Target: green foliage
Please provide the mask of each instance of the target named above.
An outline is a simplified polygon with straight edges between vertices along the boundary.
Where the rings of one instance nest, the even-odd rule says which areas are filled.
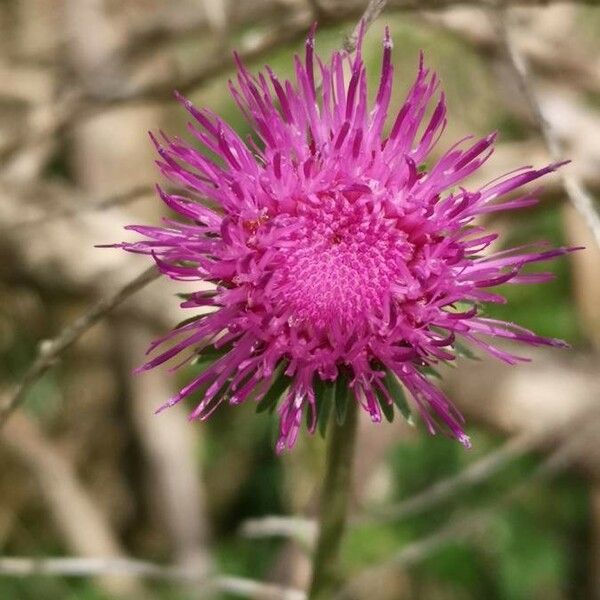
[[[571,295],[571,286],[568,257],[564,257],[549,263],[532,265],[527,272],[552,271],[556,277],[553,281],[539,285],[516,286],[508,284],[499,287],[499,292],[509,301],[502,305],[486,305],[486,314],[492,317],[509,320],[531,329],[541,335],[561,338],[573,343],[581,340],[582,335],[578,325]],[[562,234],[561,208],[557,203],[546,203],[542,210],[534,211],[530,210],[523,213],[524,218],[519,220],[509,229],[505,243],[506,247],[544,240],[558,246],[566,244]]]
[[[108,596],[100,591],[91,581],[72,579],[65,579],[41,577],[31,577],[26,579],[0,579],[0,598],[6,600],[118,600]],[[169,600],[165,598],[160,600]]]
[[[387,371],[384,380],[386,386],[395,404],[405,419],[409,422],[411,422],[412,416],[403,388],[399,383],[395,375]]]
[[[531,492],[509,508],[495,511],[491,527],[483,535],[439,547],[427,560],[409,569],[417,600],[437,598],[480,600],[557,600],[584,598],[589,520],[588,494],[582,481],[568,474],[550,484],[532,487]],[[217,565],[225,573],[260,579],[270,576],[284,542],[273,540],[245,540],[236,533],[244,518],[288,513],[291,507],[283,501],[284,461],[274,455],[272,438],[277,427],[276,414],[255,416],[254,411],[271,413],[289,384],[282,367],[275,372],[271,388],[260,403],[230,408],[225,401],[208,423],[189,425],[202,428],[203,435],[197,458],[209,491],[207,501]],[[465,45],[449,34],[431,32],[403,14],[401,18],[388,17],[394,29],[397,82],[393,103],[397,107],[413,76],[419,48],[426,49],[429,64],[442,74],[454,117],[462,115],[461,135],[467,122],[485,131],[499,127],[503,139],[522,139],[525,129],[507,113],[490,110],[490,76],[481,60],[466,51]],[[458,509],[466,516],[472,508],[493,506],[499,495],[527,477],[537,457],[527,457],[514,462],[485,486],[464,493],[456,500],[406,522],[365,525],[350,531],[342,552],[349,576],[368,566],[383,562],[396,552],[447,523]],[[385,464],[390,490],[386,502],[402,500],[457,472],[498,445],[502,441],[469,423],[475,449],[467,453],[454,441],[420,432],[395,446]],[[557,280],[540,286],[502,286],[508,304],[486,306],[486,315],[519,323],[543,335],[563,338],[575,345],[583,339],[573,306],[568,257],[545,265],[531,265],[530,270],[553,270]],[[10,600],[115,600],[102,594],[93,581],[57,578],[0,578],[0,598]],[[48,518],[47,510],[26,508],[17,514],[18,525],[1,550],[7,555],[59,555],[67,552],[55,531],[39,531]],[[545,201],[542,207],[520,212],[518,217],[505,220],[506,245],[517,245],[538,239],[564,245],[559,204]],[[15,328],[19,334],[13,341],[0,343],[0,375],[7,384],[18,380],[35,356],[37,340],[54,334],[57,326],[31,333],[32,324],[25,320]],[[348,400],[348,380],[333,385],[319,382],[318,427],[322,435],[333,417],[343,420]],[[64,370],[69,368],[68,355],[63,365],[40,380],[27,399],[27,407],[38,416],[46,416],[59,398]],[[223,81],[193,95],[193,99],[216,108],[243,136],[251,132],[230,99],[223,92]],[[378,83],[380,26],[372,30],[365,52],[372,84]],[[172,584],[152,584],[152,598],[159,600],[191,600],[192,595]],[[401,415],[410,420],[410,410],[401,386],[389,372],[384,380]],[[338,43],[346,27],[319,32],[319,50],[324,57]],[[182,381],[206,368],[220,354],[208,348],[201,352],[196,364],[183,370]],[[277,70],[291,74],[290,49],[285,47],[267,60]],[[597,37],[598,14],[590,12],[582,22]],[[391,421],[394,413],[379,396],[383,415]],[[471,350],[456,343],[457,354],[472,358]],[[130,547],[132,554],[144,557],[144,548]],[[320,448],[318,439],[304,442]],[[57,301],[53,298],[44,298],[44,305]],[[176,118],[188,119],[181,110]]]
[[[391,423],[394,419],[394,405],[389,403],[385,396],[380,390],[376,388],[376,393],[379,405],[382,412],[387,421]]]
[[[330,416],[335,400],[334,401],[336,388],[334,384],[330,383],[328,384],[319,378],[318,377],[315,390],[317,401],[317,412],[318,430],[322,438],[326,438],[325,437]]]
[[[335,389],[334,402],[336,419],[339,425],[344,423],[347,410],[347,405],[350,396],[349,377],[347,372],[341,368],[335,384]]]
[[[256,407],[256,412],[273,412],[279,400],[290,384],[290,379],[284,374],[286,363],[280,363],[275,370],[268,390]]]

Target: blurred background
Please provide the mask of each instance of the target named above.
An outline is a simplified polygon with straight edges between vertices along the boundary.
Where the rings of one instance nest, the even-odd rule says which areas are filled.
[[[176,295],[183,287],[162,280],[152,282],[95,325],[38,380],[0,435],[0,598],[25,600],[194,599],[214,592],[218,598],[302,598],[281,588],[305,589],[310,570],[309,553],[324,450],[323,439],[302,435],[294,452],[279,458],[273,453],[276,416],[256,414],[253,406],[222,407],[208,423],[187,423],[188,406],[177,406],[157,417],[152,413],[191,373],[171,374],[164,369],[132,377],[150,341],[183,319]],[[147,130],[185,135],[186,114],[171,97],[175,88],[229,120],[244,135],[248,129],[228,94],[227,81],[232,75],[231,50],[236,47],[254,72],[267,63],[287,77],[311,21],[320,21],[316,44],[323,58],[341,45],[367,5],[364,0],[0,0],[0,399],[7,399],[45,344],[101,297],[112,294],[149,265],[147,259],[93,246],[133,238],[121,228],[129,223],[158,223],[162,209],[151,188],[158,178]],[[377,600],[549,600],[600,599],[600,252],[581,217],[571,208],[558,176],[547,177],[539,206],[488,220],[488,227],[503,234],[502,244],[514,245],[542,239],[557,245],[585,245],[587,249],[552,264],[557,279],[547,285],[505,289],[509,305],[489,307],[489,313],[572,343],[572,351],[525,351],[535,362],[514,368],[489,360],[461,359],[455,369],[445,369],[443,385],[467,418],[472,451],[399,421],[361,427],[352,504],[352,524],[342,553],[348,585],[342,597]],[[420,48],[443,82],[449,101],[449,127],[438,148],[442,150],[466,135],[499,130],[499,146],[472,186],[527,163],[540,167],[551,159],[501,44],[494,16],[479,2],[392,0],[368,32],[365,53],[373,87],[377,84],[384,24],[392,28],[396,69],[394,101],[397,108],[415,74]],[[566,169],[596,195],[600,186],[600,7],[595,1],[555,3],[508,2],[513,43],[531,65],[532,82],[547,120],[573,162]],[[93,569],[83,577],[42,576],[43,560],[52,557],[127,557],[166,567],[149,579],[132,567],[118,574]],[[36,559],[10,567],[7,556]]]

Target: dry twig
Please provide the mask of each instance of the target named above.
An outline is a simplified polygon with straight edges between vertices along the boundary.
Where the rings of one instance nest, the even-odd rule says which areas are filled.
[[[82,88],[76,91],[71,90],[68,100],[54,108],[58,116],[55,121],[41,132],[15,140],[0,152],[2,161],[9,165],[16,157],[33,146],[38,146],[51,138],[61,137],[76,124],[116,105],[155,101],[170,100],[173,89],[177,89],[183,93],[188,93],[217,76],[221,75],[234,65],[228,52],[217,52],[209,59],[202,61],[197,70],[177,80],[151,81],[141,86],[122,88],[108,93],[105,88],[91,92]],[[442,10],[464,4],[479,6],[490,6],[487,0],[386,0],[371,0],[365,10],[362,3],[355,2],[336,6],[332,17],[325,8],[322,2],[318,3],[320,12],[328,17],[322,19],[322,28],[362,18],[369,24],[380,14],[386,4],[389,11]],[[315,12],[303,10],[295,12],[276,28],[270,28],[258,38],[254,37],[248,42],[239,44],[238,51],[242,60],[249,63],[258,60],[273,50],[302,38],[315,17]],[[556,0],[505,0],[508,5],[544,6],[552,3]],[[345,49],[353,49],[356,39],[356,28],[346,41]],[[571,0],[575,3],[597,5],[599,0]]]
[[[369,523],[401,521],[430,510],[452,499],[470,488],[487,481],[510,463],[538,446],[548,438],[549,432],[527,433],[510,439],[500,447],[470,465],[454,476],[440,480],[424,490],[392,506],[380,509],[366,516],[359,516],[351,520],[351,526],[358,526]],[[288,517],[272,515],[258,519],[249,519],[242,524],[241,533],[248,537],[269,537],[273,536],[294,537],[304,543],[311,544],[316,533],[314,520],[300,517]]]
[[[145,561],[128,558],[89,558],[71,557],[49,558],[15,557],[0,558],[0,575],[17,577],[46,576],[87,577],[105,575],[118,575],[135,576],[155,580],[169,580],[181,584],[192,583],[220,592],[239,595],[248,598],[260,600],[305,600],[305,594],[301,591],[239,577],[221,576],[205,576],[193,570],[175,566],[165,566]]]
[[[350,593],[353,587],[381,577],[383,571],[400,567],[408,567],[419,563],[428,558],[443,546],[472,536],[489,527],[497,510],[504,508],[520,498],[532,485],[544,482],[562,471],[569,466],[580,451],[583,444],[587,443],[588,435],[596,431],[598,424],[598,415],[591,419],[578,435],[569,438],[546,457],[528,478],[504,494],[492,506],[472,512],[464,517],[453,519],[450,523],[431,534],[403,548],[383,564],[365,570],[354,579],[336,596],[336,600],[346,600],[353,597]]]
[[[45,226],[61,220],[66,220],[80,217],[85,215],[124,207],[151,196],[154,192],[153,186],[143,184],[134,186],[98,199],[89,197],[78,190],[62,184],[42,180],[33,182],[26,185],[1,185],[0,191],[18,202],[21,208],[20,212],[26,214],[17,218],[6,218],[0,226],[0,235],[17,233],[26,236],[30,228]],[[49,204],[52,208],[39,209],[39,197],[44,198],[44,205]]]
[[[401,521],[413,516],[423,513],[452,500],[457,495],[463,493],[470,488],[487,481],[513,461],[535,448],[548,437],[548,432],[527,433],[511,438],[501,446],[465,468],[456,475],[440,480],[421,492],[416,494],[393,506],[382,509],[369,516],[357,519],[356,523]]]
[[[53,442],[45,436],[43,431],[34,420],[21,413],[14,416],[11,424],[2,437],[3,444],[23,465],[37,482],[40,494],[43,498],[49,514],[67,549],[83,557],[98,556],[118,556],[123,554],[123,549],[110,521],[95,498],[79,479],[74,466]],[[138,583],[134,577],[126,577],[116,580],[109,577],[98,577],[97,584],[109,594],[120,596],[142,591]]]
[[[526,59],[511,38],[506,10],[503,6],[496,10],[496,23],[500,39],[512,70],[519,85],[527,101],[541,135],[553,160],[558,161],[564,160],[564,154],[561,142],[550,123],[545,118],[535,90],[531,82],[531,77]],[[596,210],[593,199],[581,182],[575,177],[561,169],[559,173],[566,193],[570,201],[590,229],[598,246],[600,247],[600,216]]]
[[[367,30],[373,22],[378,18],[384,9],[388,1],[389,0],[370,0],[358,23],[351,34],[346,37],[343,47],[346,52],[351,53],[355,51],[361,27],[364,26]]]
[[[0,429],[23,400],[33,385],[52,365],[61,354],[80,338],[79,337],[129,297],[157,278],[160,274],[154,265],[153,265],[114,293],[100,300],[90,310],[64,329],[53,339],[42,343],[38,357],[25,374],[21,382],[0,409]]]

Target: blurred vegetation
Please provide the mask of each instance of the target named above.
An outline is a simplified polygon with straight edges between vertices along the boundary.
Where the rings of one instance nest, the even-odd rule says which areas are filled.
[[[587,486],[576,474],[567,474],[550,483],[534,485],[524,499],[496,512],[488,535],[438,548],[426,561],[410,569],[411,598],[418,600],[554,600],[587,598],[585,549],[589,542],[589,512]],[[245,540],[238,535],[239,526],[246,518],[290,512],[289,488],[295,484],[285,470],[302,468],[292,462],[305,461],[309,471],[323,453],[323,442],[317,437],[301,442],[297,457],[280,459],[273,452],[275,417],[254,414],[253,406],[221,408],[208,423],[189,425],[202,428],[203,436],[196,459],[208,489],[208,511],[216,560],[224,573],[267,579],[285,542],[278,540]],[[504,140],[520,140],[530,135],[521,122],[495,102],[491,75],[484,61],[454,36],[430,30],[410,18],[389,18],[395,39],[396,82],[395,97],[397,103],[412,80],[419,49],[424,49],[428,64],[440,72],[449,100],[450,125],[441,147],[468,133],[483,133],[498,128]],[[0,378],[16,382],[34,357],[39,339],[50,337],[81,303],[79,299],[30,286],[30,282],[3,281],[0,295]],[[399,524],[363,525],[351,531],[344,547],[344,565],[349,574],[380,563],[407,544],[437,530],[456,512],[472,507],[493,505],[500,492],[527,478],[538,458],[530,455],[515,462],[480,489],[469,492],[443,508]],[[502,443],[501,437],[470,424],[475,449],[468,453],[453,441],[421,435],[399,442],[387,455],[385,467],[389,475],[386,503],[406,498],[440,478],[454,474]],[[573,304],[569,262],[561,259],[551,265],[557,279],[542,286],[503,286],[509,304],[487,308],[488,315],[514,321],[543,335],[563,338],[576,345],[585,342]],[[96,360],[88,346],[70,351],[63,362],[38,382],[24,409],[51,431],[65,431],[64,415],[78,408],[63,405],[64,390],[78,365]],[[65,551],[46,519],[44,505],[29,502],[17,516],[18,524],[2,545],[3,555],[60,555]],[[26,600],[110,600],[90,581],[34,577],[24,580],[0,578],[0,598]],[[540,239],[559,245],[564,244],[559,203],[548,200],[541,209],[534,208],[500,223],[506,244],[521,244]],[[244,134],[251,133],[226,92],[225,80],[220,78],[191,96],[196,103],[210,106]],[[135,476],[136,443],[125,434],[111,455],[127,486],[140,485]],[[146,544],[144,535],[130,534],[126,543],[133,556],[159,561],[167,559],[159,540]],[[116,405],[69,415],[68,424],[97,417],[128,420],[122,397]],[[380,26],[375,26],[369,36],[367,59],[373,85],[378,79]],[[184,600],[195,596],[180,587],[161,583],[151,585],[151,597],[162,600]],[[347,27],[319,32],[319,52],[324,56],[337,46]],[[284,47],[265,60],[281,74],[291,74],[290,49]],[[137,515],[125,515],[121,530],[151,527],[145,510]],[[24,487],[27,477],[2,455],[0,466]],[[186,115],[181,110],[170,115],[167,131],[183,132]],[[61,178],[70,172],[67,154],[55,160],[52,167]],[[5,500],[14,492],[4,476],[0,493]],[[90,451],[90,469],[107,459]],[[112,443],[105,433],[99,432],[98,446]],[[188,56],[197,50],[192,45],[184,49]],[[306,476],[296,483],[307,486]],[[309,499],[312,490],[301,491]]]

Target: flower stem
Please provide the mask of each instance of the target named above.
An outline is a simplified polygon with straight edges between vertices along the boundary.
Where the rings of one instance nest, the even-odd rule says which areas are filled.
[[[329,428],[326,463],[326,473],[321,493],[319,527],[317,543],[313,559],[313,575],[308,600],[323,600],[332,598],[340,582],[339,565],[339,555],[341,540],[345,529],[348,503],[351,490],[352,468],[358,421],[358,411],[355,401],[349,401],[344,421],[340,426],[334,417]]]

